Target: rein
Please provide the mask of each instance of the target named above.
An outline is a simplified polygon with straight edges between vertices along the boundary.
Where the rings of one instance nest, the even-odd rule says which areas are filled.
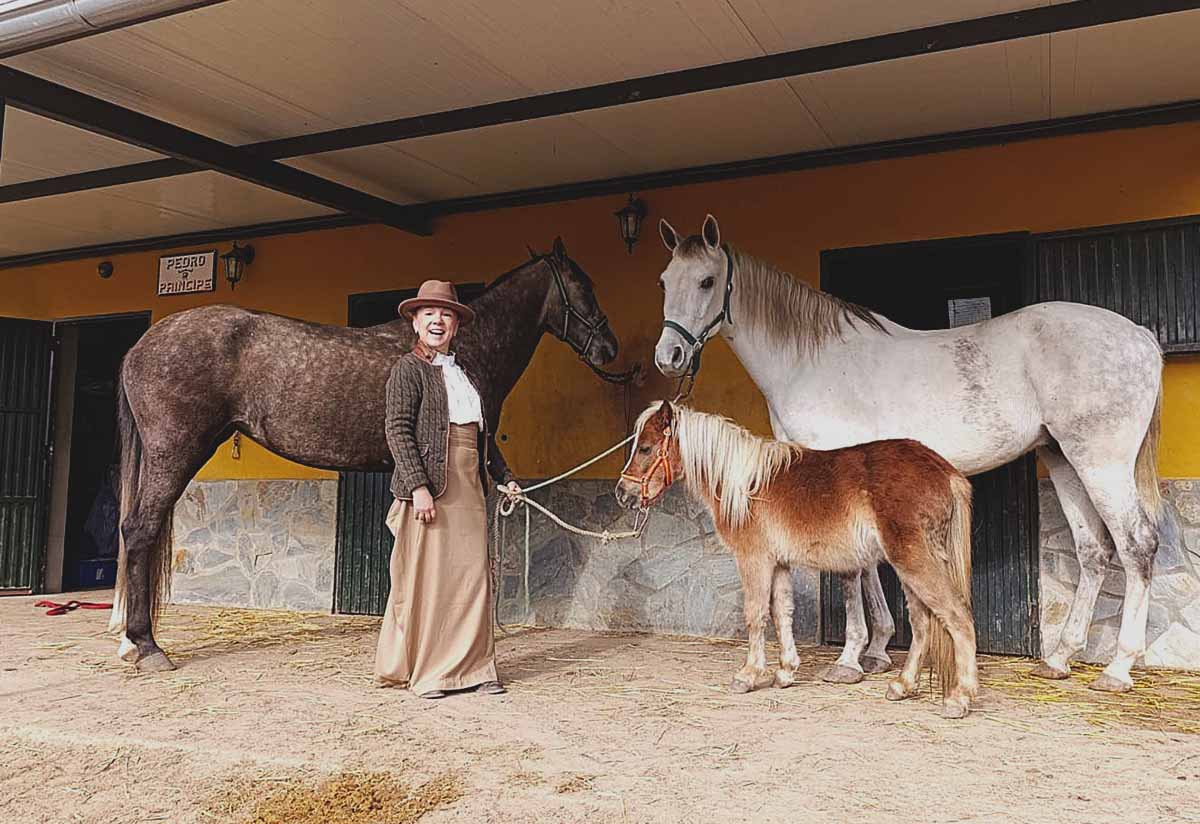
[[[561,337],[577,355],[598,377],[608,382],[622,385],[631,382],[641,371],[640,363],[625,372],[614,373],[601,369],[590,362],[587,357],[587,352],[596,336],[610,327],[607,317],[603,312],[598,312],[598,317],[588,318],[576,309],[571,302],[558,265],[551,256],[541,256],[541,259],[549,265],[564,308],[564,314]],[[582,345],[576,345],[569,335],[570,323],[573,317],[588,333]]]
[[[725,322],[732,323],[731,310],[731,297],[734,285],[732,256],[728,244],[722,244],[721,248],[725,253],[727,261],[726,283],[721,311],[695,336],[679,322],[664,318],[663,326],[677,332],[692,348],[691,361],[688,375],[693,385],[700,367],[703,348],[714,332]],[[680,384],[682,394],[683,380]],[[690,385],[687,394],[691,391]]]

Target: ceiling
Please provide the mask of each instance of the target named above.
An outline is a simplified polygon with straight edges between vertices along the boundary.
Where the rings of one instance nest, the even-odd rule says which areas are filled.
[[[480,0],[229,0],[224,3],[12,57],[3,64],[231,144],[251,143],[587,86],[1046,5],[1014,0],[613,0],[589,4],[515,0],[502,4]],[[405,205],[1152,105],[1200,98],[1200,10],[759,83],[287,160],[307,171]],[[326,208],[210,171],[0,205],[0,256],[13,256],[136,239],[332,214]],[[4,120],[0,186],[155,159],[153,153],[9,107]]]

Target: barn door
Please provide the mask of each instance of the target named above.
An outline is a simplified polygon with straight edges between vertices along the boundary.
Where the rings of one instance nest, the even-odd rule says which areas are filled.
[[[822,286],[827,292],[866,306],[910,328],[933,330],[1005,313],[1024,305],[1032,291],[1032,246],[1027,235],[1021,235],[838,250],[822,254]],[[1038,656],[1038,510],[1036,461],[1028,456],[973,478],[973,571],[972,591],[979,651],[983,652]],[[821,577],[823,642],[840,644],[844,641],[845,619],[841,579],[828,575]],[[893,571],[884,564],[880,573],[897,628],[893,644],[906,647],[912,638],[902,591]]]
[[[52,324],[44,322],[0,318],[0,593],[27,593],[39,590],[42,586],[48,498],[50,396],[52,364]]]
[[[393,539],[383,520],[394,499],[390,490],[391,473],[382,472],[342,472],[339,478],[334,597],[334,611],[339,613],[383,615],[389,588],[389,562]],[[349,297],[349,327],[363,328],[395,320],[399,301],[416,295],[416,288],[353,295]],[[456,287],[460,301],[469,302],[483,291],[483,284],[464,284]],[[381,419],[379,437],[383,438],[383,423]]]

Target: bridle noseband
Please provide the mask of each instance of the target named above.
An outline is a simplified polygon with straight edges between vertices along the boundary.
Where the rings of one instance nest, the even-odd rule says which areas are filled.
[[[671,427],[666,427],[663,432],[663,438],[659,445],[653,461],[642,476],[636,476],[625,472],[621,472],[621,479],[638,484],[639,488],[639,509],[647,510],[652,500],[649,494],[649,486],[655,474],[661,466],[664,479],[664,490],[672,485],[674,479],[669,458],[669,445],[671,437]]]
[[[732,323],[731,310],[731,297],[733,289],[733,261],[728,245],[723,243],[721,247],[726,256],[727,264],[726,283],[721,311],[702,329],[698,335],[694,335],[682,325],[670,319],[664,319],[663,326],[677,332],[692,348],[690,368],[690,376],[693,380],[699,371],[702,351],[713,332],[726,322]]]
[[[587,353],[596,336],[605,331],[611,331],[607,317],[602,311],[598,311],[595,317],[589,318],[577,310],[571,302],[559,266],[552,256],[547,255],[540,257],[550,268],[563,305],[563,322],[560,337],[596,375],[609,382],[621,384],[629,383],[641,369],[637,366],[625,372],[619,373],[611,373],[593,365],[588,358]],[[582,345],[576,345],[569,335],[570,323],[573,317],[588,333]]]

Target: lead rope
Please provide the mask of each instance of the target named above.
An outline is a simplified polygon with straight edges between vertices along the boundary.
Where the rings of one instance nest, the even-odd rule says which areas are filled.
[[[529,584],[531,562],[530,543],[530,508],[537,509],[560,527],[574,534],[598,539],[604,546],[612,541],[640,537],[649,519],[649,510],[639,510],[632,530],[613,532],[606,530],[599,532],[576,526],[564,520],[545,506],[528,496],[529,493],[561,481],[596,463],[629,443],[635,438],[636,432],[581,464],[552,478],[529,487],[514,495],[508,494],[503,486],[497,485],[497,489],[503,496],[496,504],[493,515],[491,563],[494,591],[496,595],[494,599],[495,624],[504,632],[508,632],[500,620],[499,614],[502,577],[502,555],[504,544],[501,534],[503,528],[506,534],[506,519],[512,515],[518,503],[525,504],[524,564],[523,569],[523,598],[526,617],[531,612],[531,596]]]

